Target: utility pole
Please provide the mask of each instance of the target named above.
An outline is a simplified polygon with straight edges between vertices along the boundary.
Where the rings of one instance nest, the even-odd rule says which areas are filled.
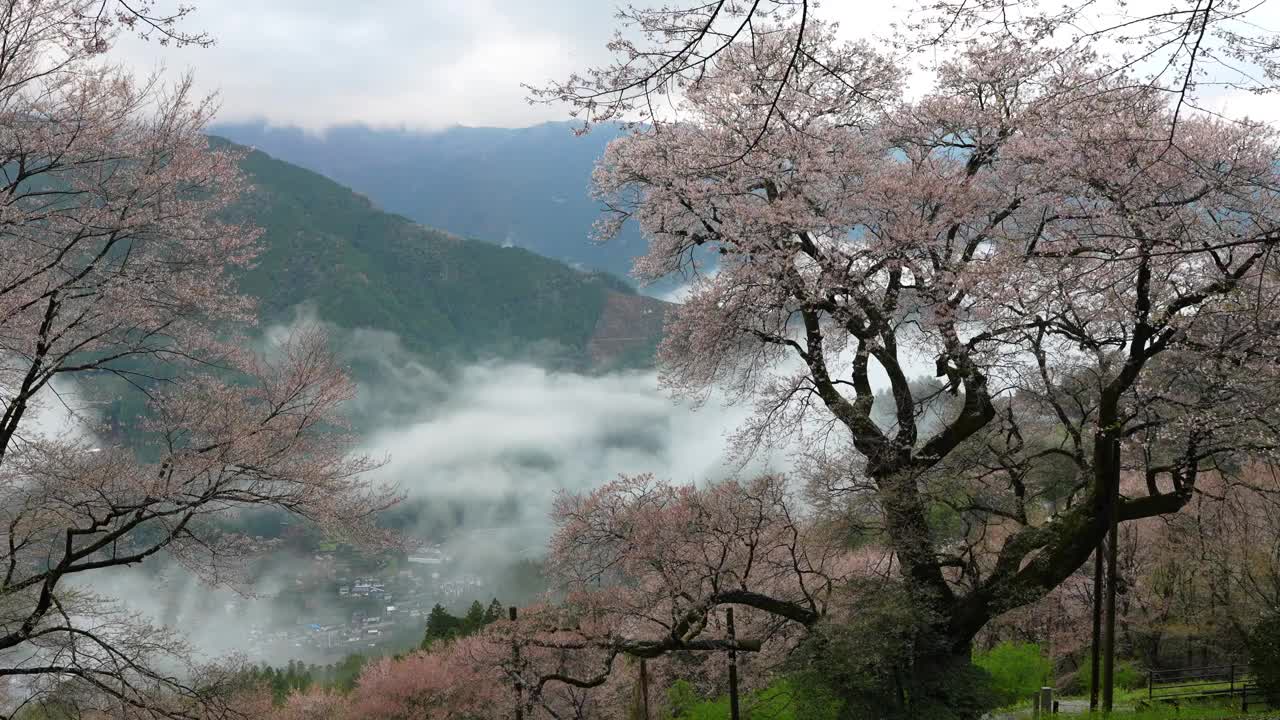
[[[1090,674],[1090,712],[1097,712],[1100,696],[1100,662],[1102,631],[1102,622],[1104,562],[1103,557],[1105,542],[1100,541],[1094,552],[1094,570],[1092,604],[1092,636]]]
[[[739,696],[736,653],[736,637],[733,608],[729,607],[726,611],[727,621],[727,632],[731,645],[729,652],[729,669],[730,720],[740,720],[739,707]]]

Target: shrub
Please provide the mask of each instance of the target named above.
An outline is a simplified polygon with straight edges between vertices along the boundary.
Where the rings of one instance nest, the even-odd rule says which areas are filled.
[[[1145,688],[1147,684],[1147,673],[1135,661],[1117,661],[1114,672],[1114,679],[1115,687],[1126,690],[1134,690]]]
[[[1117,661],[1115,672],[1115,686],[1120,689],[1129,690],[1145,689],[1147,683],[1147,671],[1134,661],[1126,660]],[[1079,669],[1065,674],[1059,677],[1056,682],[1056,693],[1061,696],[1079,696],[1088,695],[1090,691],[1090,669],[1087,664]]]
[[[1254,627],[1249,634],[1248,643],[1250,658],[1250,670],[1258,686],[1272,702],[1280,699],[1280,613],[1273,612],[1263,617]]]
[[[992,676],[993,688],[1003,705],[1009,705],[1030,699],[1050,678],[1052,669],[1050,661],[1043,653],[1039,645],[1032,643],[1019,643],[1004,641],[985,653],[975,653],[974,664],[983,669]]]

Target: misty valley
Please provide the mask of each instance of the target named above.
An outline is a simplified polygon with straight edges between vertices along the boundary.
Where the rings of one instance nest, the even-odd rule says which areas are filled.
[[[395,397],[397,405],[361,400],[354,410],[366,430],[360,450],[388,461],[371,475],[397,484],[408,496],[379,515],[378,526],[396,534],[399,546],[379,551],[338,542],[308,522],[281,510],[258,509],[222,518],[223,530],[251,538],[261,549],[244,571],[243,588],[211,589],[177,563],[160,555],[136,567],[87,577],[85,585],[186,634],[200,652],[212,657],[237,652],[261,664],[284,668],[292,661],[322,666],[349,661],[348,655],[371,657],[407,652],[423,644],[429,616],[436,605],[461,619],[474,604],[528,605],[551,590],[543,569],[545,545],[552,532],[550,513],[555,492],[590,489],[627,467],[661,472],[674,477],[714,479],[730,476],[736,467],[728,457],[709,452],[746,412],[719,404],[697,411],[673,403],[660,392],[651,371],[617,371],[594,375],[555,371],[528,364],[479,364],[457,370],[455,390],[446,389],[444,377],[423,367],[403,369],[412,363],[396,345],[370,345],[367,338],[357,352],[388,364],[402,363],[400,374],[372,377],[359,389],[366,398]],[[763,469],[771,455],[753,461]]]

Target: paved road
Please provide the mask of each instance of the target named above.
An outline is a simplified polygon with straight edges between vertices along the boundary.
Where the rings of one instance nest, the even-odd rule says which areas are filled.
[[[1089,704],[1087,700],[1082,700],[1071,699],[1067,700],[1060,700],[1059,709],[1060,713],[1082,713],[1087,712],[1089,708]],[[989,720],[1025,720],[1034,716],[1031,708],[1026,709],[1007,713],[997,713],[988,716]]]

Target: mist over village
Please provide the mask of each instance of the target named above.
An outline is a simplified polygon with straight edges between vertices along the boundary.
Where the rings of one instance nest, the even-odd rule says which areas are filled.
[[[1271,0],[912,0],[890,5],[838,0],[643,0],[637,3],[404,0],[0,0],[0,720],[1028,720],[1051,716],[1148,720],[1280,719],[1280,7]]]

